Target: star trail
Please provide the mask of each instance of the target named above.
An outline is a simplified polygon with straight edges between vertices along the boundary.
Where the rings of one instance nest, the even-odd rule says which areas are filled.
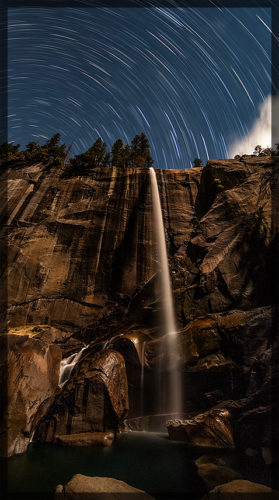
[[[31,139],[42,143],[56,132],[60,132],[62,141],[72,145],[73,154],[78,154],[89,148],[98,137],[105,141],[109,151],[116,138],[129,143],[136,134],[143,132],[148,136],[155,168],[190,168],[195,157],[201,158],[204,163],[210,158],[227,158],[232,145],[248,133],[260,115],[260,109],[272,92],[271,69],[271,9],[262,7],[244,8],[203,8],[181,7],[175,8],[159,6],[152,8],[103,7],[95,8],[13,8],[8,10],[8,109],[8,139],[24,147]]]

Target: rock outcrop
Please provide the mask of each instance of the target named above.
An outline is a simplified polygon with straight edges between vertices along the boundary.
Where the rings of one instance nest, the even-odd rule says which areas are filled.
[[[53,402],[58,383],[61,354],[61,350],[57,345],[49,344],[42,338],[40,339],[27,334],[10,334],[8,338],[8,359],[2,359],[5,352],[4,344],[6,340],[5,336],[0,336],[2,361],[1,365],[2,376],[7,383],[7,402],[5,428],[1,430],[2,437],[1,456],[11,456],[26,450],[36,426]],[[4,440],[7,435],[7,441]]]
[[[127,382],[124,359],[120,353],[109,349],[101,352],[86,355],[77,366],[75,372],[56,397],[51,407],[39,424],[35,434],[35,440],[52,442],[61,435],[92,433],[110,431],[116,432],[123,422],[129,408]]]
[[[233,437],[231,423],[231,416],[227,410],[214,409],[196,416],[188,420],[171,420],[166,423],[170,439],[188,442],[196,445],[217,448],[230,448],[234,447]]]
[[[90,477],[80,474],[76,474],[65,486],[59,485],[56,487],[55,500],[68,500],[72,499],[83,500],[87,498],[94,500],[98,500],[102,499],[107,500],[112,500],[124,498],[128,500],[155,500],[150,495],[139,489],[133,487],[122,481],[113,478],[101,477]]]
[[[89,432],[85,433],[71,434],[61,435],[57,435],[55,441],[56,444],[63,446],[72,447],[72,446],[77,447],[81,447],[104,446],[111,446],[114,440],[114,434],[111,432],[94,432],[90,433]]]

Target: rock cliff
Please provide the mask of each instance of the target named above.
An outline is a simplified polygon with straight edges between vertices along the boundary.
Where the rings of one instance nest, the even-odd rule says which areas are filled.
[[[46,407],[38,436],[54,434],[49,427],[55,421],[61,435],[92,430],[106,431],[121,425],[128,407],[125,385],[126,373],[128,380],[130,415],[139,414],[139,381],[142,363],[146,364],[146,386],[151,392],[156,351],[154,344],[160,329],[160,297],[156,264],[157,252],[153,237],[152,205],[149,174],[147,169],[96,168],[87,176],[72,176],[65,167],[48,168],[38,164],[23,168],[10,168],[6,174],[8,181],[8,197],[1,200],[2,220],[6,221],[1,233],[9,248],[7,324],[11,333],[18,336],[27,329],[40,328],[37,342],[45,342],[49,349],[56,348],[64,359],[91,342],[90,352],[74,369],[72,379],[62,388],[51,389],[54,401]],[[251,447],[265,464],[263,449],[270,447],[272,411],[272,384],[277,383],[276,358],[276,314],[277,298],[274,292],[278,273],[276,254],[278,238],[278,157],[251,157],[238,160],[210,160],[205,167],[181,170],[156,170],[162,208],[181,349],[185,390],[184,399],[194,412],[205,411],[217,405],[229,409],[233,419],[234,441],[243,451]],[[90,424],[83,409],[84,397],[77,389],[85,378],[87,387],[100,387],[96,404],[98,416],[106,411],[108,425],[100,418],[98,429]],[[116,373],[122,389],[113,402],[102,364],[108,366],[108,355],[112,373]],[[145,412],[154,413],[152,396],[146,394]],[[21,423],[17,433],[30,433],[35,427]],[[71,431],[67,421],[75,416],[80,424]],[[37,351],[29,332],[25,342]],[[21,343],[17,342],[17,356],[21,355]],[[17,406],[16,401],[11,401],[10,412]],[[142,359],[142,348],[144,340],[146,348]],[[259,433],[264,420],[265,432]],[[44,396],[47,402],[49,395],[48,388]],[[256,430],[257,442],[251,438]]]

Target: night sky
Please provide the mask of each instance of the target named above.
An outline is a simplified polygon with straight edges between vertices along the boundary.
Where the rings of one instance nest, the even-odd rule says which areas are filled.
[[[106,142],[109,150],[116,139],[120,138],[129,144],[134,136],[143,131],[148,137],[155,168],[189,168],[196,157],[200,157],[204,163],[209,159],[230,157],[237,153],[253,152],[241,149],[240,141],[252,132],[252,147],[259,143],[266,147],[270,145],[268,106],[272,90],[271,73],[271,8],[169,8],[161,6],[154,8],[9,8],[8,65],[9,141],[20,143],[22,149],[31,139],[42,143],[56,132],[60,132],[62,141],[69,145],[73,143],[73,154],[81,153],[90,147],[99,135]]]

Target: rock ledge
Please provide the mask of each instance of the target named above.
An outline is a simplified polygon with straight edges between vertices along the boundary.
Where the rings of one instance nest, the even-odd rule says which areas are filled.
[[[113,443],[114,439],[114,434],[111,432],[86,432],[84,433],[80,433],[65,435],[57,435],[55,442],[60,445],[65,446],[76,446],[80,447],[101,446],[109,446]]]

